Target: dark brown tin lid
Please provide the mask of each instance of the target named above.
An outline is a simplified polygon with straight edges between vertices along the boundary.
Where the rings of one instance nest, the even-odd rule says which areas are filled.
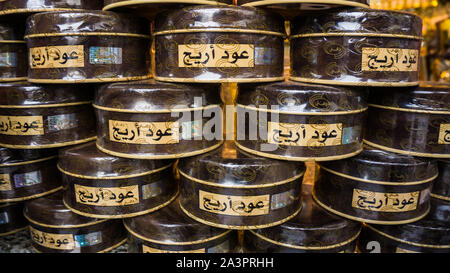
[[[363,181],[367,182],[392,184],[399,182],[406,184],[411,183],[425,183],[433,180],[438,176],[438,171],[436,161],[405,155],[379,150],[370,146],[364,145],[364,149],[362,153],[357,156],[343,160],[328,162],[324,162],[320,164],[321,168],[328,172],[351,179]]]
[[[24,33],[25,27],[23,23],[18,20],[11,22],[11,20],[0,20],[0,40],[7,40],[18,41],[23,40]]]
[[[269,109],[273,106],[278,106],[277,111],[295,113],[334,112],[332,113],[355,111],[367,109],[367,97],[368,91],[364,88],[356,88],[336,87],[323,85],[289,82],[280,82],[269,84],[243,84],[239,85],[239,94],[237,100],[237,104],[246,105],[252,105],[259,108],[262,107]]]
[[[153,80],[145,80],[143,81],[136,81],[120,83],[115,83],[103,86],[96,92],[95,101],[95,106],[120,110],[126,110],[134,112],[141,112],[164,111],[170,112],[173,109],[183,109],[190,108],[195,109],[210,105],[220,104],[220,85],[215,84],[195,85],[167,83]]]
[[[37,85],[23,81],[21,82],[10,82],[0,83],[0,108],[14,108],[20,106],[25,108],[28,107],[40,105],[51,105],[55,107],[62,106],[67,106],[71,104],[82,103],[93,101],[94,90],[94,86],[66,85]]]
[[[303,204],[303,209],[298,215],[287,222],[278,226],[264,229],[255,230],[254,232],[262,237],[283,245],[307,249],[316,250],[335,248],[348,244],[356,240],[361,230],[361,223],[349,220],[327,212],[315,203],[311,195],[312,185],[304,184],[302,188]]]
[[[76,1],[60,0],[54,1],[56,0],[8,0],[0,2],[0,12],[5,12],[6,14],[13,13],[23,13],[28,12],[48,10],[69,9],[76,9],[99,10],[102,8],[103,0],[80,0]]]
[[[158,211],[140,216],[131,218],[124,219],[125,226],[130,233],[144,240],[156,243],[163,244],[192,243],[199,243],[202,241],[217,237],[227,234],[229,231],[205,225],[194,220],[185,215],[181,210],[179,204],[179,200],[178,198],[172,202],[172,203]]]
[[[421,82],[420,86],[416,87],[394,88],[371,88],[370,91],[369,104],[376,106],[388,107],[391,108],[409,109],[421,111],[446,111],[450,116],[450,84],[438,82]]]
[[[220,148],[208,153],[180,160],[178,168],[183,176],[189,178],[224,187],[255,187],[265,185],[273,185],[294,180],[302,177],[306,169],[304,163],[283,161],[265,158],[249,154],[236,148],[234,142],[230,141],[226,141]]]
[[[31,164],[38,161],[52,157],[57,158],[57,149],[25,149],[27,150],[19,149],[12,149],[0,147],[0,167],[4,167],[11,166],[26,164]]]
[[[170,167],[173,163],[173,161],[165,160],[143,160],[120,158],[103,153],[96,148],[95,142],[90,142],[88,143],[60,150],[59,155],[59,161],[58,166],[60,170],[69,175],[76,176],[83,178],[101,179],[110,178],[129,178],[152,173],[164,168]]]
[[[280,34],[285,34],[284,20],[281,16],[266,10],[250,7],[242,7],[227,5],[228,6],[205,5],[192,6],[181,9],[169,11],[158,16],[155,21],[155,33],[164,31],[185,30],[188,32],[192,32],[200,30],[205,30],[202,32],[212,32],[219,29],[223,31],[228,29],[232,31],[247,30],[259,31],[262,34],[266,32],[272,32]]]
[[[47,12],[35,14],[29,17],[27,21],[26,32],[26,37],[29,35],[50,34],[57,34],[64,33],[68,34],[81,33],[108,33],[112,35],[117,34],[127,34],[150,35],[150,23],[147,19],[128,14],[123,14],[105,11],[87,11],[67,12]]]
[[[438,163],[439,174],[438,178],[434,181],[432,189],[432,197],[445,200],[450,202],[450,160],[439,160]]]
[[[101,221],[106,221],[86,217],[75,214],[65,207],[62,201],[62,192],[58,190],[58,192],[42,197],[25,202],[24,216],[31,222],[38,225],[53,228],[73,228],[92,225]]]
[[[313,12],[296,17],[291,23],[291,35],[318,33],[318,34],[335,33],[360,33],[382,35],[405,35],[413,37],[422,37],[422,19],[417,15],[410,13],[396,11],[364,8],[341,8],[323,12]]]

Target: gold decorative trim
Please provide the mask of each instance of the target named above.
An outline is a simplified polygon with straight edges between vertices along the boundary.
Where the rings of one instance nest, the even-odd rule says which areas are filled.
[[[83,179],[96,180],[116,180],[121,179],[134,178],[144,176],[163,171],[164,170],[173,166],[175,164],[173,163],[169,164],[169,165],[153,170],[142,173],[135,174],[131,175],[126,175],[110,177],[103,177],[87,176],[73,173],[63,170],[57,163],[57,166],[58,170],[67,175],[70,176]]]
[[[289,115],[301,115],[312,116],[327,115],[331,115],[335,116],[340,115],[345,115],[356,114],[364,112],[368,110],[368,107],[361,109],[349,111],[345,111],[327,112],[294,112],[280,111],[269,109],[265,109],[256,107],[248,106],[240,104],[236,104],[236,107],[253,110],[253,111],[270,112]]]
[[[411,109],[403,108],[386,106],[373,104],[367,104],[371,107],[384,109],[388,110],[392,110],[406,112],[427,113],[425,114],[441,114],[450,115],[450,111],[433,111],[429,110]]]
[[[446,201],[449,201],[450,203],[450,197],[443,196],[431,193],[430,192],[430,196],[434,198]]]
[[[143,80],[152,78],[151,74],[144,76],[127,77],[117,78],[103,78],[81,79],[64,80],[58,79],[37,79],[27,78],[28,82],[35,83],[43,83],[43,84],[47,83],[51,84],[56,83],[64,83],[62,84],[69,83],[96,83],[117,82],[132,81]]]
[[[2,237],[14,234],[22,231],[27,229],[29,227],[27,224],[27,226],[17,229],[4,233],[0,233],[0,237]]]
[[[361,86],[382,87],[403,87],[418,86],[420,82],[346,82],[334,80],[329,80],[315,79],[299,77],[292,77],[292,76],[288,78],[293,81],[310,83],[327,84],[332,85],[353,86]]]
[[[156,32],[152,35],[154,36],[172,34],[193,33],[236,33],[255,34],[270,35],[283,37],[287,36],[285,34],[277,32],[260,30],[247,29],[227,28],[197,28],[193,29],[184,29],[168,30]]]
[[[0,44],[5,43],[25,43],[26,45],[26,41],[20,40],[0,40]]]
[[[256,7],[268,5],[287,4],[303,3],[324,4],[332,4],[339,5],[352,6],[357,7],[370,8],[370,5],[359,3],[353,1],[339,0],[298,0],[294,1],[290,0],[260,0],[262,1],[257,1],[249,3],[244,4],[241,6],[251,6]]]
[[[183,153],[170,155],[156,155],[152,156],[146,155],[136,155],[125,153],[119,153],[111,151],[108,150],[101,147],[97,144],[96,145],[99,150],[105,153],[119,157],[121,157],[133,159],[174,159],[193,156],[209,152],[210,151],[214,150],[222,145],[224,141],[221,141],[217,144],[212,146],[205,149],[195,151],[187,153]]]
[[[26,77],[19,77],[15,78],[0,78],[0,82],[8,82],[23,81],[27,81],[28,78]]]
[[[422,244],[411,242],[401,239],[394,237],[379,230],[371,226],[366,224],[366,227],[383,236],[396,241],[402,243],[409,245],[420,247],[433,248],[443,249],[444,248],[450,248],[450,245],[434,245]]]
[[[391,148],[387,147],[377,144],[371,142],[366,140],[363,140],[363,142],[372,147],[387,151],[401,154],[414,156],[421,157],[441,158],[450,158],[450,154],[438,154],[424,153],[407,151]]]
[[[235,142],[236,146],[240,149],[249,153],[260,156],[275,159],[281,160],[296,161],[331,161],[349,158],[355,156],[359,154],[364,150],[362,149],[361,149],[355,152],[344,155],[339,156],[317,157],[293,157],[276,155],[268,153],[253,150],[243,146],[236,141]]]
[[[336,244],[327,246],[300,246],[283,243],[278,242],[264,236],[252,230],[250,230],[251,233],[256,236],[263,240],[267,241],[273,244],[281,246],[295,249],[306,250],[325,250],[337,248],[345,246],[355,241],[361,233],[362,227],[361,227],[355,236],[354,236],[348,240],[341,243]]]
[[[24,201],[41,197],[48,195],[49,195],[60,190],[62,190],[63,187],[61,186],[52,190],[42,193],[26,197],[19,198],[5,199],[1,199],[0,202],[15,202]]]
[[[436,179],[439,175],[439,174],[427,179],[419,181],[399,182],[378,181],[374,180],[365,179],[357,177],[352,176],[332,170],[323,166],[319,164],[320,168],[327,172],[328,172],[335,175],[349,179],[358,181],[366,183],[383,185],[396,186],[407,186],[424,184],[429,183]]]
[[[117,36],[124,37],[141,38],[150,39],[150,35],[140,34],[128,33],[98,32],[80,32],[78,33],[46,33],[32,34],[24,36],[24,39],[36,38],[49,37],[53,37],[72,36]]]
[[[256,189],[271,187],[279,186],[281,185],[290,183],[304,176],[305,172],[304,170],[301,174],[300,174],[289,179],[288,179],[281,181],[268,184],[252,185],[227,185],[219,184],[214,182],[202,180],[195,178],[185,173],[178,168],[179,173],[186,178],[195,182],[203,184],[214,187],[221,188],[242,189],[251,189],[258,188]]]
[[[106,219],[88,223],[84,224],[72,225],[61,225],[63,226],[57,225],[50,225],[42,223],[39,222],[32,219],[27,215],[24,212],[24,217],[31,223],[38,226],[42,227],[60,229],[69,229],[76,228],[87,227],[95,225],[100,224],[107,221]]]
[[[215,108],[221,108],[221,105],[210,105],[202,107],[189,108],[183,109],[177,109],[169,110],[171,109],[150,110],[143,111],[127,109],[122,109],[107,107],[101,106],[94,104],[93,103],[93,107],[98,109],[101,110],[111,112],[129,113],[136,114],[142,114],[142,113],[146,114],[163,113],[184,112],[191,112],[210,109]]]
[[[126,243],[127,242],[127,238],[124,239],[118,243],[110,247],[105,249],[98,252],[96,253],[103,253],[108,252],[119,247],[120,246]]]
[[[52,156],[44,158],[33,160],[20,162],[7,164],[0,164],[0,167],[6,167],[17,166],[31,164],[38,163],[40,162],[49,160],[54,159],[58,157],[59,156],[55,155],[53,156]]]
[[[58,104],[38,105],[0,105],[0,108],[11,109],[24,109],[43,108],[64,107],[90,104],[93,102],[91,101],[80,101],[82,102],[63,103]]]
[[[223,233],[210,238],[205,239],[196,241],[186,242],[174,242],[160,241],[147,238],[139,234],[134,231],[129,227],[124,222],[124,223],[123,223],[128,232],[134,236],[140,239],[148,242],[162,245],[177,246],[182,246],[200,244],[205,243],[216,240],[216,239],[220,239],[228,235],[233,230],[228,230]]]
[[[387,34],[379,33],[363,33],[339,32],[337,33],[309,33],[293,35],[289,38],[292,39],[300,38],[317,37],[342,37],[346,36],[361,37],[374,37],[393,38],[410,39],[419,40],[423,40],[423,37],[410,35],[397,34],[393,34],[385,33]]]
[[[85,9],[81,9],[61,8],[52,8],[36,9],[32,9],[23,8],[19,9],[9,9],[0,11],[0,16],[4,15],[20,13],[39,13],[43,12],[60,11],[69,11],[73,12],[82,11]]]
[[[160,209],[168,205],[173,201],[175,200],[178,195],[178,192],[173,196],[166,202],[160,205],[147,210],[133,213],[117,215],[109,215],[91,214],[83,212],[80,211],[71,207],[66,203],[64,197],[62,201],[64,205],[70,210],[74,213],[83,216],[92,218],[109,219],[120,219],[134,217],[150,213]]]
[[[170,82],[187,83],[248,83],[267,82],[271,82],[280,81],[284,80],[284,77],[259,78],[229,78],[217,80],[200,80],[193,78],[187,78],[167,77],[163,77],[155,76],[154,79],[158,81]]]
[[[300,208],[291,215],[284,219],[279,221],[268,224],[249,226],[239,226],[220,224],[215,223],[204,220],[190,213],[181,205],[181,200],[180,202],[180,207],[183,212],[189,217],[203,224],[215,227],[220,228],[235,230],[244,230],[257,229],[266,228],[278,225],[280,225],[288,221],[296,216],[302,210],[303,206],[302,202],[300,202]]]
[[[172,3],[181,3],[181,4],[185,3],[190,4],[211,5],[227,5],[224,3],[214,1],[204,0],[139,0],[131,0],[129,1],[120,1],[104,6],[103,9],[105,11],[117,8],[124,7],[131,5],[151,4]]]
[[[318,199],[316,196],[314,189],[312,192],[312,196],[315,202],[323,208],[328,211],[339,216],[352,220],[360,222],[375,224],[386,225],[397,225],[406,224],[421,220],[422,218],[426,217],[428,213],[429,213],[431,208],[429,207],[426,212],[422,215],[418,217],[406,220],[400,221],[384,221],[372,220],[353,216],[340,212],[329,207],[324,204],[320,201]]]
[[[3,147],[15,149],[36,149],[51,148],[55,148],[68,146],[73,145],[84,143],[95,140],[96,138],[97,137],[93,137],[89,138],[76,141],[66,142],[54,144],[42,145],[13,145],[0,143],[0,146]]]

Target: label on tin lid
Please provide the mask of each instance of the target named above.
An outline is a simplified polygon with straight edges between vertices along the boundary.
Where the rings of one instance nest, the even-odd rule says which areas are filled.
[[[30,61],[29,61],[31,69],[36,69],[61,68],[84,67],[84,45],[71,45],[69,46],[56,46],[38,47],[30,48],[29,55]]]
[[[27,136],[36,135],[44,135],[44,131],[43,116],[0,116],[0,134],[9,135],[29,135]]]
[[[364,47],[362,50],[362,66],[361,64],[362,71],[384,71],[399,72],[418,71],[419,54],[419,50],[413,49],[389,48],[380,48]]]
[[[9,217],[7,212],[5,211],[1,213],[0,214],[0,225],[5,224],[7,224],[9,221]]]
[[[122,64],[122,48],[116,47],[90,47],[89,50],[89,60],[90,64]]]
[[[0,174],[0,191],[8,191],[12,190],[10,178],[10,175],[8,174]]]
[[[99,230],[98,232],[93,232],[88,234],[74,235],[75,239],[75,243],[77,248],[91,246],[99,244],[102,242],[102,234]]]
[[[9,67],[14,68],[12,67],[17,67],[17,53],[13,52],[3,52],[1,53],[0,54],[0,67]]]
[[[251,44],[185,44],[183,45],[178,45],[178,66],[187,68],[192,67],[210,67],[233,68],[247,68],[255,66],[255,47]]]
[[[138,185],[113,188],[91,187],[75,184],[74,187],[76,202],[81,204],[93,206],[108,206],[106,207],[123,206],[137,204],[140,202]]]
[[[450,124],[441,124],[440,126],[440,130],[438,144],[450,144]]]
[[[352,207],[364,210],[376,211],[385,212],[405,212],[407,211],[416,210],[418,205],[420,192],[402,193],[388,193],[374,192],[357,189],[354,189],[352,203]]]
[[[75,249],[75,243],[73,234],[55,234],[47,233],[37,230],[30,226],[30,234],[32,239],[35,243],[47,248],[62,250],[71,250]]]
[[[269,213],[270,207],[270,195],[250,196],[241,196],[223,195],[207,192],[200,190],[199,193],[199,208],[202,210],[213,213],[234,216],[252,216],[265,215]]]
[[[109,120],[109,126],[110,140],[116,142],[135,144],[174,144],[179,143],[180,139],[179,128],[179,122],[143,122],[123,121]]]
[[[177,251],[163,250],[154,248],[144,245],[142,245],[143,254],[144,253],[206,253],[206,249],[191,250],[181,251]]]
[[[70,129],[78,127],[77,115],[74,113],[70,114],[66,114],[50,116],[47,117],[48,127],[50,132],[64,130]]]
[[[16,188],[28,187],[31,186],[39,184],[42,182],[42,176],[41,171],[37,170],[39,171],[35,171],[27,173],[18,174],[14,174],[13,179],[14,177],[14,184]]]

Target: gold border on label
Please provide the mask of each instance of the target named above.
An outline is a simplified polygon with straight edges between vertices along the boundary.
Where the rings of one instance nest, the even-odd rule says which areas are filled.
[[[430,196],[434,198],[446,201],[449,201],[450,203],[450,197],[443,196],[431,193],[430,192]]]
[[[49,160],[54,159],[58,157],[57,155],[53,156],[52,156],[44,158],[28,161],[19,162],[15,163],[4,164],[0,164],[0,167],[6,167],[17,166],[31,164],[38,163],[40,162]]]
[[[20,77],[16,78],[0,78],[0,82],[8,82],[23,81],[27,81],[28,78],[26,77]]]
[[[433,248],[441,249],[450,248],[450,245],[432,245],[422,244],[411,242],[409,242],[405,240],[397,238],[378,230],[370,225],[366,224],[366,227],[383,236],[396,241],[402,243],[409,245],[420,247]]]
[[[238,107],[255,111],[268,112],[272,112],[281,114],[292,115],[304,115],[308,116],[329,115],[334,115],[332,116],[339,115],[345,115],[356,114],[364,112],[368,110],[368,107],[356,110],[348,111],[325,112],[292,112],[280,111],[269,109],[264,109],[240,104],[236,104],[236,108]]]
[[[200,80],[193,78],[187,78],[167,77],[163,77],[155,76],[154,79],[158,81],[170,82],[185,83],[251,83],[266,82],[270,82],[281,81],[285,79],[284,77],[280,77],[260,78],[228,78],[217,80]]]
[[[90,138],[84,139],[76,141],[66,142],[54,144],[42,145],[13,145],[0,143],[0,146],[3,147],[15,149],[33,149],[52,148],[56,148],[68,146],[78,144],[84,143],[95,140],[98,137],[92,137]]]
[[[360,222],[375,224],[386,225],[397,225],[406,224],[421,220],[423,218],[427,216],[430,211],[430,206],[427,211],[422,215],[418,217],[407,220],[397,221],[384,221],[372,220],[353,216],[340,212],[329,207],[324,204],[320,201],[318,199],[316,196],[314,189],[312,192],[312,196],[315,202],[323,208],[328,211],[339,216],[352,220]]]
[[[24,201],[41,197],[52,194],[53,193],[63,189],[63,187],[61,186],[52,190],[42,193],[30,196],[18,198],[6,199],[1,199],[0,202],[15,202]]]
[[[355,156],[359,154],[364,150],[362,149],[361,149],[355,152],[344,155],[339,156],[317,157],[297,157],[281,156],[263,152],[253,150],[243,146],[240,144],[235,140],[235,143],[238,148],[249,153],[260,156],[274,159],[292,161],[325,161],[330,161],[344,159],[349,158]]]
[[[257,229],[266,228],[282,224],[297,216],[297,214],[301,212],[303,205],[301,201],[300,203],[300,208],[291,215],[284,219],[279,221],[267,224],[258,225],[250,226],[239,226],[220,224],[215,223],[204,220],[190,213],[181,205],[181,200],[179,205],[181,209],[186,215],[195,220],[206,225],[215,227],[220,228],[235,230],[246,230]],[[230,217],[237,217],[235,216],[227,216]]]
[[[430,183],[434,180],[439,176],[439,174],[427,179],[419,181],[401,182],[400,182],[378,181],[374,180],[365,179],[357,177],[352,176],[332,170],[323,166],[319,164],[320,168],[329,173],[342,177],[349,179],[367,183],[374,184],[384,185],[401,186],[407,186],[423,184]]]
[[[195,28],[191,29],[181,29],[169,30],[161,31],[153,33],[153,36],[164,35],[172,34],[195,33],[236,33],[255,34],[268,35],[284,37],[286,36],[286,34],[272,31],[268,31],[252,29],[248,29],[228,28]]]
[[[124,7],[131,5],[150,4],[172,3],[176,4],[177,3],[182,4],[187,3],[185,4],[190,4],[211,5],[227,5],[224,3],[214,1],[204,0],[130,0],[128,1],[121,1],[107,5],[103,7],[103,10],[106,11],[117,8]]]
[[[58,79],[36,79],[28,78],[27,81],[33,83],[44,83],[42,84],[48,83],[52,84],[53,83],[85,83],[101,83],[114,82],[135,81],[140,80],[151,79],[152,77],[151,75],[148,75],[144,76],[125,77],[119,78],[120,77],[112,78],[103,78],[81,79],[64,80]]]
[[[362,86],[383,87],[403,87],[418,86],[420,82],[364,82],[347,82],[335,80],[327,80],[317,79],[298,77],[292,77],[292,76],[288,78],[293,81],[310,83],[327,84],[332,85],[353,86]]]
[[[121,179],[134,178],[144,176],[163,171],[164,170],[173,166],[175,164],[173,163],[170,164],[160,168],[142,173],[135,174],[131,175],[126,175],[110,177],[103,177],[87,176],[73,173],[63,170],[57,163],[57,166],[58,170],[67,175],[70,176],[83,179],[96,180],[114,180]]]
[[[63,107],[76,106],[81,105],[92,104],[92,101],[82,101],[80,102],[65,103],[57,104],[52,104],[44,105],[46,104],[36,105],[0,105],[0,108],[11,109],[24,109],[43,108]]]
[[[429,110],[411,109],[403,108],[387,106],[373,104],[369,104],[368,103],[369,107],[379,108],[389,110],[399,111],[406,112],[412,112],[430,114],[439,114],[450,115],[450,111],[435,111]]]
[[[189,157],[209,152],[210,151],[214,150],[222,145],[224,141],[221,141],[217,144],[212,146],[205,149],[195,151],[187,153],[174,154],[170,155],[152,155],[154,156],[146,155],[136,155],[125,153],[119,153],[108,150],[103,148],[96,143],[97,148],[101,151],[103,152],[114,156],[127,158],[132,159],[176,159],[184,157]]]
[[[27,224],[27,226],[17,229],[4,233],[0,233],[0,237],[2,237],[14,234],[22,231],[27,229],[29,227]]]
[[[150,35],[140,34],[128,33],[124,33],[102,32],[80,32],[78,33],[46,33],[32,34],[24,36],[24,39],[39,38],[53,37],[72,36],[115,36],[126,37],[139,38],[150,39]]]
[[[387,147],[377,144],[371,142],[364,139],[363,142],[372,147],[387,151],[401,154],[414,156],[421,157],[441,158],[450,158],[450,154],[438,154],[424,153],[408,151],[401,150]]]
[[[281,185],[290,183],[304,176],[305,172],[304,170],[301,174],[300,174],[293,177],[292,178],[277,182],[269,183],[271,184],[250,185],[226,185],[220,184],[216,182],[201,180],[193,177],[185,173],[178,168],[179,173],[186,178],[194,182],[207,185],[210,186],[220,188],[241,189],[263,188],[279,186]]]
[[[304,250],[325,250],[337,248],[345,246],[350,244],[356,240],[359,236],[361,232],[362,228],[363,227],[361,227],[355,236],[354,236],[348,240],[341,243],[336,244],[327,246],[300,246],[283,243],[278,242],[264,236],[252,230],[249,230],[252,234],[258,237],[263,240],[273,244],[289,248]]]
[[[101,106],[94,104],[93,103],[93,107],[100,110],[111,112],[129,113],[136,114],[154,114],[181,112],[190,112],[208,110],[206,109],[220,108],[221,110],[221,105],[218,104],[205,106],[203,107],[190,108],[180,109],[171,109],[149,110],[143,111],[127,109],[122,109],[107,107]]]
[[[407,35],[402,34],[376,33],[361,33],[341,32],[337,32],[335,33],[330,32],[326,33],[311,33],[299,34],[290,36],[290,39],[302,38],[317,37],[344,37],[348,36],[359,37],[372,37],[393,38],[407,39],[416,40],[423,40],[423,37],[419,36]]]
[[[270,5],[285,4],[307,3],[316,4],[330,4],[341,5],[357,7],[370,8],[370,5],[365,4],[352,1],[340,0],[294,0],[296,1],[288,0],[262,0],[260,1],[256,1],[244,4],[241,6],[248,6],[257,7]]]
[[[62,229],[69,229],[76,228],[87,227],[95,225],[100,224],[107,221],[107,219],[97,221],[84,224],[72,225],[61,225],[63,226],[57,225],[50,225],[39,222],[32,219],[27,215],[24,212],[24,217],[31,223],[37,226],[49,228]]]

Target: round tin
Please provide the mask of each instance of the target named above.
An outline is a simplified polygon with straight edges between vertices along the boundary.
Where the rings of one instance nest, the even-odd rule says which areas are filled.
[[[102,0],[77,0],[79,1],[61,0],[56,1],[54,0],[8,0],[6,1],[0,2],[0,16],[8,15],[23,16],[27,16],[36,13],[54,11],[66,11],[89,10],[97,10],[101,9],[103,2]]]
[[[297,216],[286,222],[278,226],[264,229],[245,231],[244,242],[245,252],[268,253],[353,253],[355,250],[356,242],[361,230],[361,224],[329,213],[316,204],[313,200],[311,195],[312,185],[307,185],[303,184],[303,209]]]
[[[431,197],[439,199],[450,202],[450,160],[439,160],[438,162],[438,166],[439,174],[438,178],[434,181],[431,193]]]
[[[57,12],[41,13],[30,16],[28,20],[25,37],[29,51],[30,60],[28,77],[30,82],[43,83],[90,83],[113,82],[146,79],[151,77],[150,72],[151,67],[150,62],[150,22],[146,19],[131,15],[97,11],[82,11],[78,12]]]
[[[236,231],[227,230],[211,227],[200,223],[186,216],[181,210],[177,199],[166,207],[158,211],[145,215],[124,220],[124,224],[128,232],[128,252],[133,253],[229,253],[233,252],[238,243]]]
[[[362,135],[367,113],[366,90],[320,85],[304,84],[289,82],[281,82],[262,85],[251,84],[239,85],[239,94],[237,100],[237,138],[236,145],[244,151],[261,156],[276,159],[295,161],[305,161],[310,160],[323,161],[336,160],[354,156],[362,151]]]
[[[126,233],[121,220],[102,220],[80,216],[73,213],[64,206],[62,202],[62,192],[58,192],[51,195],[26,202],[25,204],[24,215],[30,224],[30,231],[32,246],[36,252],[51,253],[92,253],[107,252],[121,245],[126,242]]]
[[[21,81],[27,79],[27,75],[28,69],[27,64],[28,62],[27,57],[27,48],[23,36],[23,31],[24,27],[22,22],[16,21],[11,22],[3,19],[0,23],[0,82]]]
[[[450,158],[450,84],[427,82],[423,82],[420,86],[412,88],[404,88],[372,89],[369,100],[368,123],[364,138],[364,142],[370,145],[387,151],[421,157],[442,158]]]
[[[188,216],[201,223],[216,227],[230,229],[258,229],[282,224],[292,218],[300,212],[302,207],[301,198],[301,186],[305,170],[304,164],[292,162],[280,161],[254,156],[236,149],[233,142],[227,141],[223,147],[206,154],[180,160],[178,168],[181,182],[180,201],[181,208]]]
[[[92,105],[94,87],[85,87],[80,91],[80,86],[70,85],[37,85],[25,82],[13,82],[11,83],[0,83],[0,146],[16,149],[36,149],[62,147],[87,142],[95,139],[95,117]]]
[[[106,85],[97,91],[94,106],[96,110],[98,131],[97,146],[101,151],[118,157],[142,159],[168,159],[192,156],[213,150],[222,144],[222,113],[220,97],[220,86],[215,84],[207,85],[190,85],[166,83],[150,80]],[[204,133],[214,122],[215,128],[215,133],[205,134]]]
[[[12,203],[0,204],[0,237],[10,235],[21,231],[27,228],[28,224],[27,220],[23,217],[23,202],[15,202],[17,203]]]
[[[207,6],[200,5],[172,11],[159,15],[155,22],[155,58],[156,66],[155,79],[163,81],[176,82],[269,82],[283,79],[284,41],[285,31],[283,18],[276,14],[260,9],[250,7],[222,6]]]
[[[431,211],[426,217],[419,221],[413,223],[397,226],[365,225],[361,233],[358,244],[358,249],[363,253],[450,253],[450,202],[438,199],[431,198]]]
[[[71,211],[82,216],[108,219],[132,217],[148,213],[160,209],[173,201],[178,191],[178,186],[173,177],[173,161],[134,160],[114,157],[103,153],[97,149],[95,143],[90,143],[80,145],[60,151],[58,168],[63,174],[64,197],[63,202]]]
[[[59,174],[56,167],[57,158],[56,151],[52,150],[24,150],[0,148],[0,203],[5,202],[17,202],[35,198],[50,194],[61,189],[61,183],[59,179]]]
[[[365,147],[364,151],[358,156],[344,160],[321,163],[319,177],[315,184],[313,195],[316,202],[325,209],[342,217],[367,223],[390,225],[398,225],[417,221],[426,216],[430,209],[430,192],[433,182],[438,175],[436,162],[430,160],[386,152],[369,147]]]
[[[291,29],[291,80],[305,82],[335,85],[364,86],[415,86],[419,84],[419,63],[422,35],[422,20],[418,15],[402,12],[360,8],[352,8],[350,9],[334,9],[324,13],[309,13],[293,19]]]

